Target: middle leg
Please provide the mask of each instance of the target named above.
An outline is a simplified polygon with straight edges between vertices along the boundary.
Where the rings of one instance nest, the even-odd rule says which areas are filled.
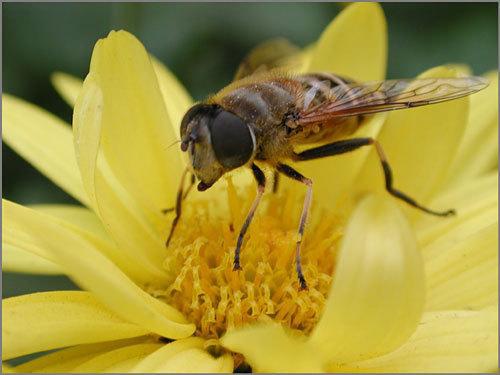
[[[298,231],[298,236],[296,244],[296,252],[295,256],[296,270],[301,290],[307,289],[307,284],[302,270],[301,257],[301,253],[300,253],[303,236],[312,199],[312,180],[304,176],[288,165],[278,163],[277,170],[287,176],[300,182],[301,182],[307,186],[307,190],[300,219]]]

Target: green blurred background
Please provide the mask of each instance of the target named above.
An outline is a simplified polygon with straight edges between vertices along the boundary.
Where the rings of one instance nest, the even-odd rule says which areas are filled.
[[[324,28],[343,7],[332,3],[188,3],[184,4],[168,3],[3,3],[3,90],[41,106],[70,122],[71,111],[50,86],[49,75],[54,71],[64,71],[83,78],[86,74],[93,46],[97,39],[103,37],[112,29],[125,29],[134,33],[145,44],[146,48],[163,61],[180,79],[197,100],[228,83],[240,60],[251,47],[268,38],[282,36],[303,47],[316,39]],[[497,3],[383,3],[383,7],[388,21],[389,43],[388,78],[412,77],[433,66],[453,62],[468,63],[477,75],[497,67]],[[3,150],[3,197],[23,204],[55,202],[77,203],[4,145]],[[3,278],[3,298],[34,291],[75,288],[65,277],[40,277],[4,273]]]

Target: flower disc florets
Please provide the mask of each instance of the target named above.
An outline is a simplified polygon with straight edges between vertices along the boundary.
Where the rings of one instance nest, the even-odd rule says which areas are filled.
[[[155,290],[154,294],[181,311],[197,326],[196,334],[205,338],[219,338],[229,329],[253,322],[273,320],[308,334],[319,319],[331,284],[334,265],[334,253],[341,235],[339,218],[322,216],[321,221],[310,223],[303,248],[302,262],[309,289],[304,291],[299,290],[294,260],[297,223],[301,207],[300,197],[293,194],[268,194],[247,235],[241,258],[242,271],[233,271],[234,248],[238,232],[252,198],[251,186],[245,193],[245,197],[238,197],[229,181],[228,200],[233,217],[212,217],[206,201],[188,202],[176,235],[169,248],[170,253],[165,260],[164,267],[175,276],[173,283],[164,290]]]

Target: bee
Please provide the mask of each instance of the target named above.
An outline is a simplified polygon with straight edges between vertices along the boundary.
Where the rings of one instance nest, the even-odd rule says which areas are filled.
[[[295,248],[295,266],[300,289],[308,289],[302,270],[301,259],[301,245],[312,199],[313,181],[288,165],[289,161],[298,162],[344,154],[366,146],[373,146],[377,152],[385,178],[385,187],[389,194],[426,213],[438,216],[448,216],[456,213],[452,209],[439,211],[427,208],[394,187],[392,171],[380,143],[374,138],[349,138],[362,124],[362,116],[382,112],[417,107],[455,99],[477,92],[489,85],[485,79],[478,77],[385,80],[381,82],[355,82],[348,78],[326,72],[294,74],[278,68],[280,59],[297,51],[281,39],[258,47],[241,64],[234,81],[216,94],[190,108],[184,116],[180,125],[181,150],[189,154],[189,166],[182,178],[175,209],[176,213],[167,241],[168,246],[181,213],[181,203],[197,179],[199,192],[207,190],[224,174],[237,168],[251,168],[257,184],[257,194],[238,235],[234,258],[234,270],[241,270],[240,255],[245,235],[263,195],[267,181],[260,165],[266,165],[275,171],[275,187],[280,174],[304,184],[306,192],[298,227],[298,237]],[[319,142],[324,144],[299,152],[296,147]],[[184,181],[187,173],[191,173],[191,184],[184,193]]]

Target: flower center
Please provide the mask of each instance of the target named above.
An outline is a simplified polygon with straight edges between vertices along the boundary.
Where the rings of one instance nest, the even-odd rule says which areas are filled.
[[[233,271],[234,250],[238,232],[255,195],[252,185],[243,196],[238,196],[229,178],[228,180],[228,203],[232,217],[216,217],[206,201],[186,201],[183,207],[183,213],[170,246],[170,253],[163,265],[175,278],[172,284],[162,291],[154,291],[154,295],[183,312],[188,319],[197,325],[196,335],[209,339],[221,337],[227,329],[254,322],[273,320],[308,334],[319,319],[330,287],[334,265],[334,253],[342,233],[339,217],[315,214],[307,227],[302,249],[302,262],[304,274],[308,284],[308,290],[300,291],[295,268],[295,246],[299,216],[302,205],[301,197],[294,193],[266,194],[246,235],[241,255],[242,271]]]

